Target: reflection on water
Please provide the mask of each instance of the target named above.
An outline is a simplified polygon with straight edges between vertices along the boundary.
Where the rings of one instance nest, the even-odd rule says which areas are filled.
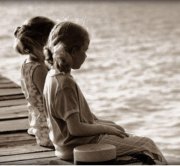
[[[180,22],[179,18],[180,2],[160,2],[156,3],[140,2],[91,2],[85,3],[81,2],[72,2],[68,3],[55,1],[49,2],[37,2],[33,1],[29,2],[0,2],[1,20],[0,26],[1,56],[1,65],[0,72],[19,83],[20,71],[20,61],[24,60],[13,49],[13,30],[27,18],[37,15],[44,15],[57,20],[71,20],[80,23],[87,27],[91,37],[91,42],[89,47],[87,60],[81,70],[72,72],[78,82],[88,101],[92,110],[100,117],[115,121],[126,128],[129,132],[150,137],[157,143],[165,155],[169,160],[177,163],[180,159],[180,141],[179,137],[180,129],[180,113],[179,109],[180,93],[179,85],[180,79],[179,75],[180,57],[180,49],[179,45],[180,41]]]

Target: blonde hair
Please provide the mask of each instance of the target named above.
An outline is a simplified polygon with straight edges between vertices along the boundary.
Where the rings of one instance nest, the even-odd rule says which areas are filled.
[[[40,58],[37,52],[39,51],[43,52],[43,48],[47,41],[49,34],[51,30],[55,24],[54,21],[53,21],[48,18],[40,16],[36,16],[38,17],[34,17],[29,20],[28,20],[27,24],[20,26],[22,27],[17,27],[14,33],[14,36],[22,43],[22,47],[19,47],[18,43],[15,48],[18,53],[22,54],[26,54],[31,53],[34,59],[42,59]]]
[[[73,50],[73,49],[78,50],[88,41],[89,43],[89,35],[87,31],[81,26],[77,24],[72,22],[66,21],[67,22],[62,22],[58,24],[55,25],[50,34],[49,37],[47,44],[45,48],[45,55],[46,59],[51,65],[54,64],[55,64],[58,70],[62,72],[66,72],[70,71],[70,67],[67,60],[67,55],[71,55]],[[58,57],[59,58],[53,57],[53,50],[55,46],[60,45],[61,45],[64,53],[64,56],[63,54]]]

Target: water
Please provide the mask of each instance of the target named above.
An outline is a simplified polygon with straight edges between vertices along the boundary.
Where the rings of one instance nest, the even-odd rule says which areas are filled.
[[[24,2],[20,1],[15,2],[9,1],[6,2],[0,1],[1,20],[0,23],[0,39],[1,43],[0,50],[1,54],[0,69],[0,73],[19,83],[20,77],[20,65],[24,58],[13,51],[13,30],[28,18],[38,15],[48,16],[55,20],[69,20],[77,22],[85,26],[88,30],[91,36],[91,42],[89,47],[87,60],[80,71],[72,71],[75,77],[86,97],[93,112],[98,116],[105,119],[112,120],[123,126],[130,132],[138,135],[151,137],[158,145],[164,154],[171,163],[180,163],[180,141],[179,137],[180,129],[180,108],[179,104],[180,98],[180,90],[179,86],[180,78],[179,74],[180,60],[180,49],[179,45],[180,41],[180,21],[179,16],[180,6],[180,2],[161,1],[157,2],[135,2],[131,1],[125,2],[97,2],[93,1],[86,3],[81,1],[79,2],[37,1]]]

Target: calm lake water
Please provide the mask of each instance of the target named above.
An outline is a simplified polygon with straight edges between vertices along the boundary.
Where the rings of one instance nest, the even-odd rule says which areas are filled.
[[[126,128],[130,132],[142,136],[148,136],[154,140],[167,158],[172,163],[180,163],[180,86],[180,16],[180,2],[135,2],[131,1],[125,2],[110,2],[106,1],[98,2],[93,1],[87,3],[80,1],[69,2],[51,1],[33,1],[25,2],[19,1],[15,2],[11,1],[4,2],[0,0],[0,43],[0,73],[19,83],[20,81],[20,66],[24,58],[16,53],[13,49],[13,32],[15,28],[23,23],[27,19],[33,16],[39,15],[46,16],[58,21],[70,20],[84,25],[88,30],[91,36],[91,41],[88,52],[88,57],[81,70],[73,72],[75,78],[79,84],[86,97],[93,112],[99,117],[114,121]]]

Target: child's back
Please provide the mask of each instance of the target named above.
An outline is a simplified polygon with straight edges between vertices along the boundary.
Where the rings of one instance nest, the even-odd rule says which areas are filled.
[[[74,113],[79,113],[80,118],[83,123],[92,124],[94,123],[94,119],[92,114],[86,101],[79,87],[76,83],[71,75],[67,73],[62,73],[52,68],[48,73],[46,78],[46,82],[44,88],[44,97],[46,104],[46,110],[49,116],[47,117],[50,125],[50,136],[55,147],[55,155],[63,159],[72,159],[73,153],[72,155],[73,150],[77,145],[81,145],[91,143],[97,143],[101,136],[96,135],[76,137],[71,134],[68,128],[66,120]]]
[[[28,134],[35,135],[37,144],[44,146],[53,146],[48,136],[49,132],[47,125],[46,117],[44,109],[43,98],[42,94],[44,86],[45,78],[48,70],[45,66],[44,61],[43,48],[47,40],[49,34],[54,24],[54,22],[44,17],[36,17],[29,20],[26,24],[22,25],[22,27],[18,27],[15,32],[16,42],[16,50],[21,54],[27,54],[29,55],[23,64],[21,70],[21,84],[22,90],[25,96],[28,103],[29,119],[29,124],[30,126],[28,130]]]
[[[34,84],[33,79],[33,74],[37,67],[46,72],[47,72],[47,69],[41,64],[37,62],[30,62],[26,63],[26,62],[22,65],[21,72],[21,84],[22,90],[28,103],[29,117],[29,124],[30,126],[28,130],[28,134],[37,136],[36,137],[36,140],[38,144],[46,146],[50,146],[51,144],[48,136],[49,132],[49,130],[47,126],[46,117],[44,110],[43,98],[36,85]]]

